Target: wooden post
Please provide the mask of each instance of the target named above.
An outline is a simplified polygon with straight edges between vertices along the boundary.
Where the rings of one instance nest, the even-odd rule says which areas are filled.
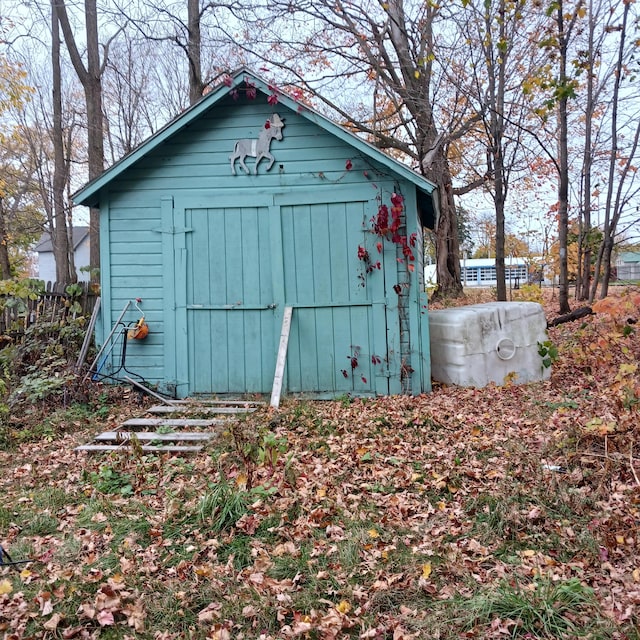
[[[286,306],[284,310],[283,320],[276,366],[271,398],[270,407],[279,408],[280,397],[282,388],[284,371],[286,360],[291,323],[292,313],[292,307]]]
[[[76,363],[75,370],[78,373],[84,363],[89,347],[95,326],[100,308],[101,301],[100,297],[96,297],[94,306],[90,320],[79,356]]]

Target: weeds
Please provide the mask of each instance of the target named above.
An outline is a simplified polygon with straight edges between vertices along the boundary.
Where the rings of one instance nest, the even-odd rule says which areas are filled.
[[[497,625],[505,628],[505,634],[512,638],[535,638],[555,640],[561,638],[573,638],[586,636],[592,627],[597,608],[592,589],[585,587],[577,578],[557,583],[547,579],[541,579],[526,585],[503,582],[490,592],[481,593],[467,600],[457,600],[456,605],[462,613],[465,628],[472,629],[482,625]]]
[[[198,517],[201,522],[210,526],[215,533],[231,529],[248,510],[249,492],[240,489],[235,485],[229,482],[225,475],[221,472],[220,479],[217,483],[209,485],[209,490],[201,497],[198,509]]]
[[[130,495],[134,493],[132,478],[130,474],[121,472],[110,465],[102,465],[98,472],[91,472],[89,475],[89,480],[94,487],[101,493],[109,495],[117,494],[125,496]]]
[[[261,424],[256,425],[256,419],[260,420],[260,416],[252,416],[251,419],[237,420],[231,425],[230,432],[232,436],[236,452],[242,461],[244,467],[246,479],[246,486],[248,490],[252,489],[256,472],[259,467],[267,467],[272,476],[274,472],[279,459],[287,451],[287,442],[286,438],[279,437],[272,431]]]

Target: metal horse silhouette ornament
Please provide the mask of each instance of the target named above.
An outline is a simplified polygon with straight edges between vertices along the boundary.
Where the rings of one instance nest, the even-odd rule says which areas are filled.
[[[250,171],[244,162],[247,156],[256,158],[253,171],[254,175],[257,175],[258,165],[263,158],[269,159],[269,164],[266,171],[269,171],[275,162],[275,158],[270,152],[270,144],[272,139],[280,141],[283,137],[282,130],[286,123],[275,113],[265,122],[264,126],[257,139],[244,139],[238,140],[235,144],[234,150],[230,158],[232,175],[236,175],[235,164],[236,160],[238,160],[245,173],[249,175]]]

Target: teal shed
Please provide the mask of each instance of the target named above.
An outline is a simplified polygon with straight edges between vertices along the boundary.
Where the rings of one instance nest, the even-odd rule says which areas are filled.
[[[423,227],[433,227],[438,213],[435,185],[358,137],[244,68],[230,77],[154,135],[74,195],[75,203],[100,208],[102,318],[95,333],[98,344],[120,337],[124,347],[112,345],[99,362],[100,375],[138,378],[173,396],[271,393],[285,307],[293,308],[282,393],[312,396],[415,394],[431,390],[427,304],[423,279]],[[128,340],[126,330],[113,332],[128,302],[138,300],[150,333],[144,340]],[[131,303],[120,322],[130,326],[141,316]]]

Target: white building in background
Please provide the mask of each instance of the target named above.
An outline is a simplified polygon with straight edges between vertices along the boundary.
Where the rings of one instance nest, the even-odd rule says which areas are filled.
[[[618,255],[616,262],[616,272],[617,280],[628,280],[633,281],[640,280],[640,252],[623,252]]]
[[[470,259],[464,258],[460,260],[461,278],[463,287],[483,287],[488,288],[497,286],[495,258],[479,259]],[[508,287],[515,288],[528,283],[531,277],[529,264],[523,258],[505,257],[506,283]],[[427,288],[436,286],[436,264],[425,265],[425,281]]]
[[[495,258],[479,259],[465,259],[460,260],[461,272],[461,278],[463,286],[468,287],[493,287],[497,285],[496,267]],[[523,258],[505,257],[505,269],[507,286],[516,287],[527,283],[529,279],[529,266]]]
[[[37,254],[37,267],[38,271],[36,277],[45,282],[56,283],[56,267],[50,234],[44,233],[34,250]],[[89,253],[89,226],[78,226],[73,228],[74,259],[78,281],[89,281],[91,275],[87,272],[79,269],[90,264]]]

